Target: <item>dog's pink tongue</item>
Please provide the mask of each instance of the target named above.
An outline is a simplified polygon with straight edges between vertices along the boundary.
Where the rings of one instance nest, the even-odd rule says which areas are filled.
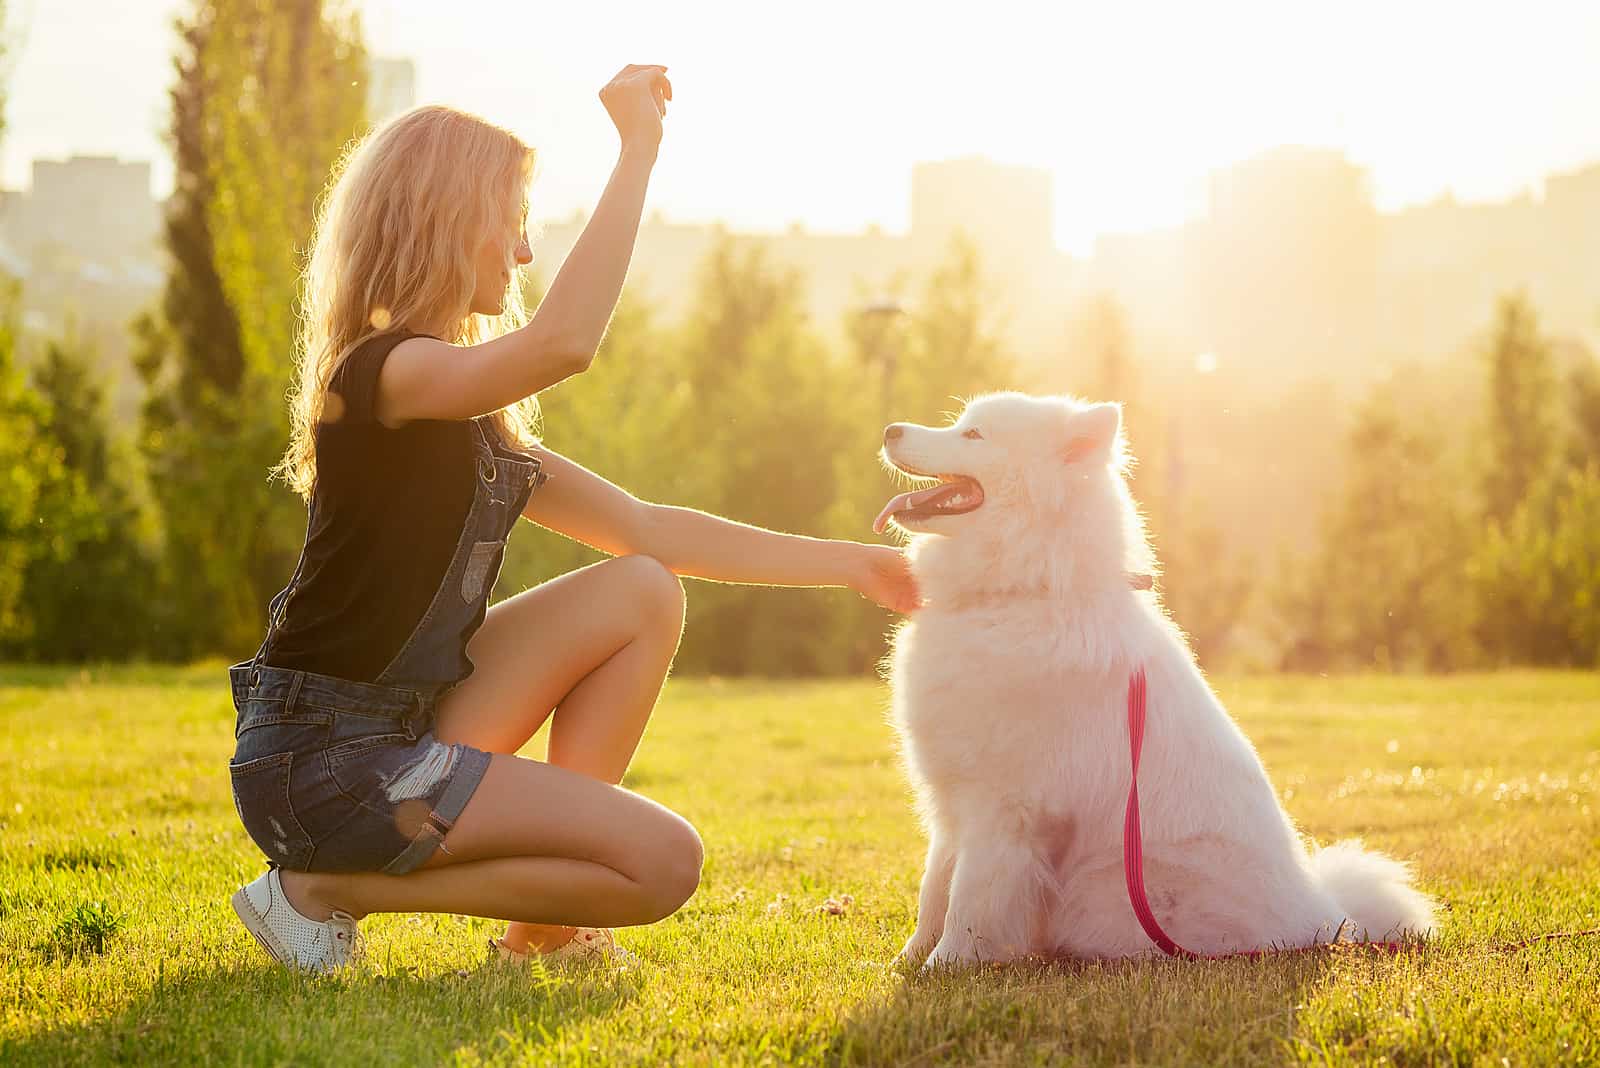
[[[900,494],[890,499],[876,518],[873,524],[873,531],[879,534],[883,533],[889,521],[895,513],[916,507],[949,487],[941,484],[932,487]]]

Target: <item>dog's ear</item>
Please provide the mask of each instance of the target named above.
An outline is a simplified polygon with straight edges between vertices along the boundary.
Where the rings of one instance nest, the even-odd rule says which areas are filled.
[[[1121,415],[1121,405],[1114,403],[1099,403],[1075,413],[1069,419],[1067,424],[1068,438],[1061,455],[1065,463],[1073,463],[1098,455],[1108,455],[1120,429]]]

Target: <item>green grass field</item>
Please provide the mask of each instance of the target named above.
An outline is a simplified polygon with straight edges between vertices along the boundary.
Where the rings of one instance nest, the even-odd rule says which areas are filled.
[[[700,892],[671,920],[623,934],[644,965],[621,975],[560,975],[486,968],[482,945],[493,924],[454,917],[375,917],[364,923],[368,956],[359,971],[327,980],[289,974],[271,963],[235,921],[226,897],[262,865],[234,817],[225,770],[233,719],[220,664],[186,669],[0,671],[0,1063],[486,1063],[1159,1064],[1357,1063],[1509,1065],[1600,1062],[1600,939],[1584,938],[1500,953],[1494,944],[1546,931],[1600,926],[1600,675],[1516,674],[1454,678],[1226,679],[1218,688],[1261,751],[1289,810],[1316,839],[1356,835],[1416,862],[1425,886],[1449,904],[1441,936],[1427,951],[1394,959],[1350,952],[1250,962],[1028,966],[922,979],[889,963],[912,924],[922,845],[882,716],[885,692],[871,683],[672,682],[627,784],[685,813],[702,831],[708,851]],[[853,897],[843,916],[818,911],[824,900]]]

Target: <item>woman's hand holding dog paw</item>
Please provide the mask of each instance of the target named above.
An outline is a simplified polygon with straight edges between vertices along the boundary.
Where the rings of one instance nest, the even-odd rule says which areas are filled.
[[[888,546],[874,545],[861,545],[854,577],[849,582],[849,586],[865,597],[892,611],[908,614],[923,605],[908,559],[902,551]]]

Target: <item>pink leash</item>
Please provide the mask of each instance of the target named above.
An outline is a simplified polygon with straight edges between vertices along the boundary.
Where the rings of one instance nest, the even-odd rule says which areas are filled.
[[[1149,905],[1144,884],[1141,834],[1137,782],[1146,715],[1146,674],[1141,665],[1130,675],[1127,705],[1132,774],[1124,828],[1124,870],[1129,899],[1142,928],[1153,943],[1169,956],[1194,960],[1251,959],[1294,952],[1315,952],[1350,947],[1391,954],[1424,948],[1422,941],[1374,941],[1338,942],[1339,931],[1335,932],[1332,940],[1301,947],[1285,947],[1210,955],[1197,954],[1178,945],[1161,927]],[[1487,947],[1493,952],[1513,952],[1543,943],[1600,936],[1600,927],[1584,930],[1551,932],[1512,942],[1502,943]]]
[[[1146,716],[1147,683],[1144,668],[1140,665],[1129,678],[1127,708],[1132,774],[1123,834],[1125,878],[1130,902],[1142,928],[1154,944],[1169,956],[1196,959],[1256,958],[1272,953],[1319,951],[1337,945],[1338,931],[1334,935],[1335,941],[1273,950],[1253,950],[1213,955],[1197,954],[1178,945],[1161,927],[1149,905],[1143,877],[1142,841],[1138,795],[1138,774]],[[1398,941],[1364,941],[1352,944],[1392,954],[1417,944]]]

